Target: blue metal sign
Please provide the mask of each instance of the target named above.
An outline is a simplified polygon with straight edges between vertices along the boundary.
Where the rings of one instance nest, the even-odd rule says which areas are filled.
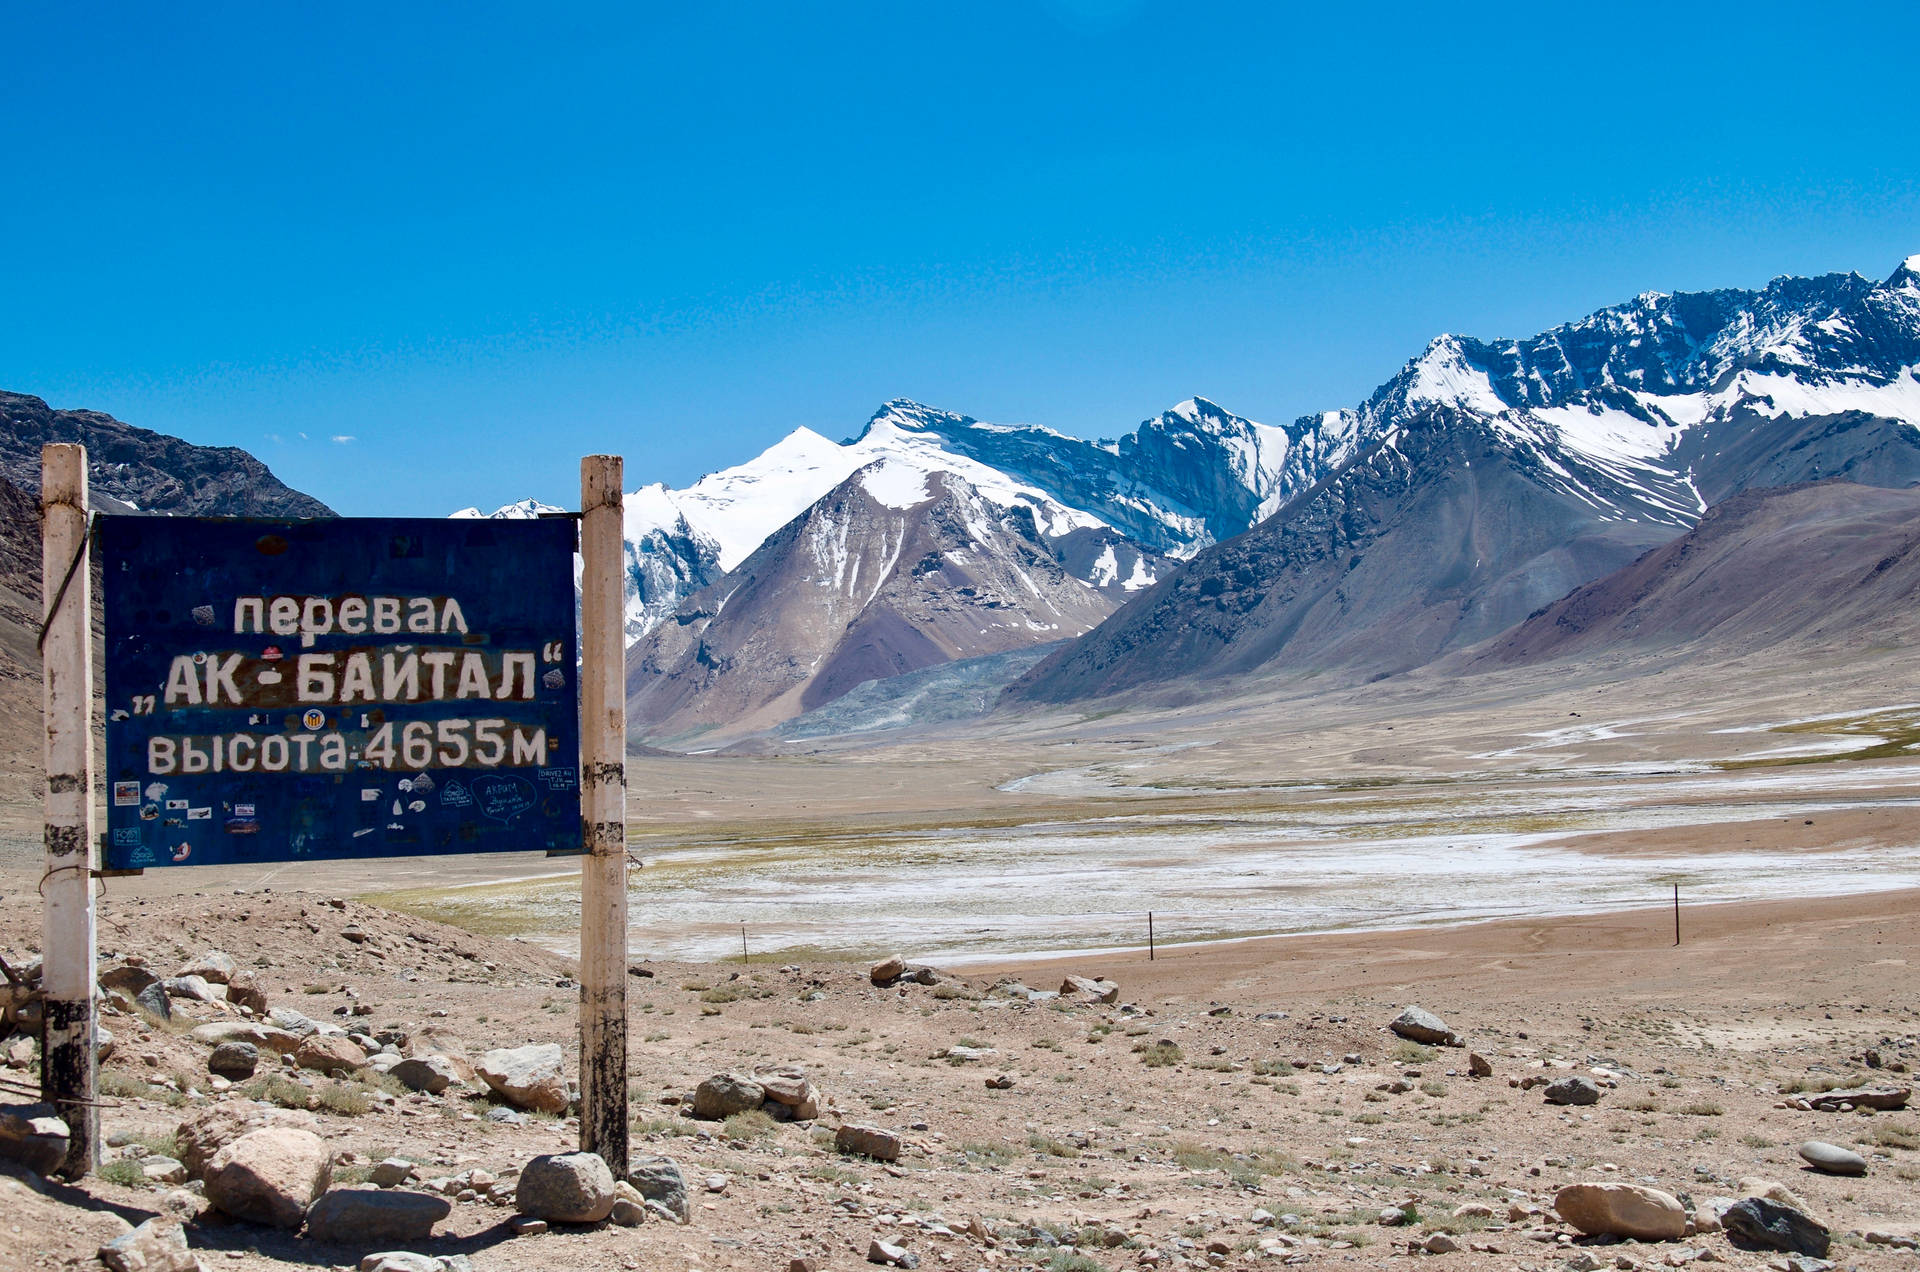
[[[106,634],[108,868],[524,850],[579,852],[581,844],[573,520],[340,519],[291,521],[118,516],[101,518]]]

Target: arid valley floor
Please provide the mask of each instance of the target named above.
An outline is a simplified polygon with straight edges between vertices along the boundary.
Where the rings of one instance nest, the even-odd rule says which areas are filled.
[[[251,1095],[308,1110],[333,1153],[336,1188],[395,1156],[413,1163],[414,1186],[467,1196],[415,1251],[493,1269],[862,1267],[875,1238],[905,1248],[927,1269],[1447,1266],[1474,1269],[1788,1265],[1710,1231],[1662,1243],[1580,1241],[1551,1208],[1556,1189],[1580,1181],[1646,1182],[1709,1214],[1709,1200],[1785,1188],[1832,1228],[1837,1266],[1914,1267],[1895,1239],[1920,1238],[1920,1115],[1798,1109],[1792,1097],[1869,1081],[1905,1083],[1920,1057],[1918,889],[1904,887],[1920,837],[1920,773],[1904,751],[1915,697],[1891,663],[1839,658],[1827,668],[1687,670],[1686,709],[1652,667],[1478,683],[1471,700],[1418,679],[1228,711],[1196,703],[1133,718],[1042,720],[807,754],[635,758],[630,769],[636,968],[629,981],[635,1150],[672,1157],[687,1178],[691,1219],[517,1234],[488,1185],[578,1138],[564,1114],[505,1117],[480,1086],[426,1095],[365,1074],[327,1077],[264,1060],[259,1077],[215,1093],[193,1025],[238,1018],[230,1005],[176,999],[170,1026],[110,1010],[102,1124],[110,1157],[176,1148],[180,1123]],[[552,1041],[572,1048],[576,994],[565,947],[567,862],[532,857],[165,871],[106,882],[99,904],[102,971],[137,955],[163,976],[214,948],[253,972],[270,1005],[464,1063],[493,1048]],[[1216,918],[1148,958],[1130,921],[1102,933],[1005,930],[935,958],[945,927],[937,887],[821,912],[809,936],[732,957],[669,958],[731,930],[714,911],[647,907],[653,877],[675,887],[676,855],[699,849],[701,887],[809,890],[805,859],[861,855],[875,835],[943,831],[923,879],[1018,881],[1018,852],[968,864],[962,831],[1181,816],[1218,831],[1201,856],[1240,852],[1249,826],[1296,820],[1356,845],[1521,835],[1509,896],[1449,911],[1444,870],[1419,876],[1361,930],[1315,930],[1274,913],[1315,906],[1314,885],[1262,894],[1258,924]],[[179,1212],[208,1267],[352,1266],[381,1245],[340,1245],[224,1219],[189,1188],[89,1179],[72,1188],[0,1180],[0,1270],[90,1266],[101,1242],[150,1213]],[[702,1078],[769,1065],[803,1065],[824,1106],[813,1122],[688,1117],[685,1099]],[[1099,912],[1233,903],[1229,885],[1167,883],[1187,855],[1175,841],[1164,863],[1083,863]],[[37,862],[17,850],[0,872],[0,955],[24,962],[38,946]],[[1466,1047],[1418,1047],[1385,1028],[1410,1003],[1444,1017]],[[845,1122],[890,1130],[905,1146],[892,1164],[836,1151],[831,1130]],[[1860,1179],[1805,1170],[1796,1148],[1814,1138],[1857,1150],[1870,1164]],[[1117,982],[1116,1003],[1008,996],[1007,982],[1051,992],[1069,972]],[[887,951],[940,968],[934,983],[875,987],[867,963]],[[1592,1077],[1603,1093],[1590,1107],[1550,1106],[1529,1078]],[[1593,862],[1568,900],[1524,866],[1529,854]],[[1685,859],[1681,945],[1658,881]],[[32,1085],[30,1048],[15,1048],[8,1089]],[[1284,836],[1271,837],[1263,870],[1284,871]],[[1287,934],[1188,944],[1243,927]],[[1492,1076],[1468,1077],[1469,1050],[1491,1062]]]

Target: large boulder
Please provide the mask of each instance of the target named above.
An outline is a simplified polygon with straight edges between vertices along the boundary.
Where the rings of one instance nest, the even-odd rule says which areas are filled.
[[[439,1094],[451,1086],[460,1084],[461,1078],[453,1062],[446,1055],[430,1054],[401,1060],[386,1071],[412,1091]]]
[[[766,1096],[765,1087],[752,1079],[736,1073],[714,1074],[700,1083],[694,1092],[693,1112],[696,1117],[711,1119],[723,1119],[737,1113],[759,1108]]]
[[[517,1048],[492,1050],[483,1054],[475,1066],[477,1075],[506,1101],[520,1108],[553,1113],[565,1112],[571,1101],[564,1075],[562,1048],[556,1044],[530,1044]]]
[[[435,1225],[449,1216],[453,1205],[447,1198],[419,1192],[373,1188],[344,1188],[328,1191],[312,1204],[306,1215],[307,1236],[315,1240],[344,1244],[362,1244],[366,1242],[409,1242],[429,1238]]]
[[[1581,1183],[1562,1188],[1555,1197],[1554,1208],[1563,1220],[1588,1235],[1609,1235],[1647,1241],[1678,1240],[1686,1235],[1687,1211],[1677,1198],[1658,1189],[1623,1183]]]
[[[316,1118],[306,1111],[289,1110],[245,1100],[232,1100],[199,1110],[181,1122],[175,1132],[179,1159],[193,1177],[202,1177],[210,1163],[222,1148],[250,1131],[275,1126],[314,1131],[318,1124]]]
[[[626,1182],[638,1191],[645,1200],[659,1204],[671,1212],[684,1224],[691,1216],[690,1202],[681,1170],[670,1157],[636,1154],[631,1158]]]
[[[0,1105],[0,1159],[11,1160],[39,1174],[50,1174],[64,1162],[69,1150],[69,1125],[57,1115],[54,1105],[44,1103]]]
[[[1830,1233],[1826,1227],[1798,1209],[1763,1197],[1748,1197],[1727,1208],[1721,1216],[1722,1225],[1736,1246],[1749,1249],[1773,1249],[1825,1259],[1830,1247]]]
[[[317,1133],[288,1127],[270,1127],[248,1132],[220,1149],[205,1171],[206,1198],[213,1206],[233,1218],[288,1229],[300,1228],[309,1206],[325,1191],[331,1179],[331,1154]]]
[[[534,1157],[521,1171],[515,1195],[516,1208],[523,1214],[550,1222],[597,1223],[609,1217],[617,1196],[612,1173],[597,1153],[578,1152]]]
[[[303,1040],[293,1057],[300,1067],[331,1075],[351,1072],[366,1065],[368,1058],[365,1050],[344,1036],[314,1035]]]
[[[1463,1045],[1457,1034],[1439,1017],[1417,1006],[1407,1006],[1389,1025],[1390,1030],[1398,1036],[1420,1044],[1454,1046]]]
[[[136,1228],[101,1246],[98,1251],[99,1260],[112,1272],[198,1272],[201,1263],[189,1249],[184,1228],[179,1220],[171,1217],[155,1216],[144,1221]]]

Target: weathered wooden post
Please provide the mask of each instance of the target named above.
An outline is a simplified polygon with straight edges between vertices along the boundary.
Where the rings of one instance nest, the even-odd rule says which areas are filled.
[[[582,458],[581,739],[581,783],[583,830],[581,957],[581,1150],[599,1154],[621,1179],[628,1167],[626,960],[628,916],[625,839],[625,715],[623,557],[623,460],[613,454]]]
[[[94,855],[91,744],[91,575],[85,556],[88,528],[87,457],[83,445],[59,443],[43,446],[41,496],[43,528],[43,636],[41,641],[45,739],[45,829],[46,875],[42,882],[44,1006],[42,1092],[70,1127],[69,1151],[60,1173],[76,1179],[98,1166],[97,1066],[94,1047],[96,960],[96,930],[92,898]]]

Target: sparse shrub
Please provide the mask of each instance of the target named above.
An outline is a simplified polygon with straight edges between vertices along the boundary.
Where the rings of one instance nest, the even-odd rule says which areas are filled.
[[[1704,1100],[1695,1100],[1682,1105],[1675,1111],[1681,1114],[1689,1116],[1706,1117],[1715,1117],[1723,1115],[1725,1111],[1721,1105],[1712,1101]]]
[[[724,1133],[729,1140],[749,1141],[771,1135],[777,1127],[774,1119],[760,1109],[753,1109],[737,1113],[727,1118],[724,1123]]]
[[[371,1110],[372,1104],[367,1087],[357,1082],[337,1080],[326,1083],[314,1096],[320,1109],[341,1116],[362,1116]]]
[[[1393,1047],[1389,1054],[1390,1059],[1409,1064],[1430,1062],[1435,1058],[1436,1053],[1429,1047],[1403,1039]]]
[[[309,1108],[312,1093],[300,1083],[279,1073],[272,1073],[249,1081],[239,1088],[240,1093],[248,1098],[277,1105],[284,1108],[304,1110]]]
[[[133,1160],[122,1158],[103,1163],[96,1173],[99,1179],[125,1187],[144,1187],[148,1182],[140,1165]]]
[[[1011,1145],[999,1140],[986,1140],[984,1141],[970,1141],[962,1144],[959,1151],[968,1157],[977,1158],[986,1163],[997,1165],[1004,1165],[1016,1159],[1018,1153]]]
[[[1058,1140],[1034,1132],[1029,1134],[1027,1142],[1030,1149],[1038,1155],[1072,1159],[1079,1156],[1078,1150]]]
[[[1142,1063],[1148,1067],[1165,1067],[1177,1065],[1183,1062],[1185,1058],[1183,1050],[1175,1043],[1170,1040],[1163,1039],[1155,1042],[1138,1044],[1134,1047],[1135,1054],[1139,1055]]]

